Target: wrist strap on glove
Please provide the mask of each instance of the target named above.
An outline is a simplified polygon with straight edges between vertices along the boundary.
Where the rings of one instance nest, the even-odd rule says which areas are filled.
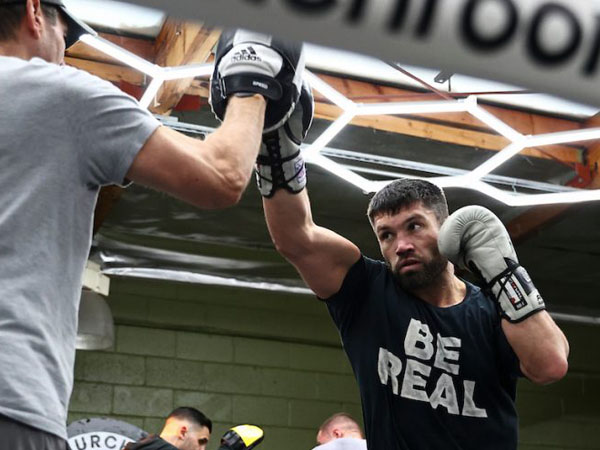
[[[297,141],[298,148],[296,152],[286,157],[282,157],[280,140],[281,136],[279,130],[275,130],[263,135],[263,145],[266,150],[266,154],[259,154],[257,158],[256,171],[256,178],[258,187],[262,196],[268,198],[272,197],[277,190],[283,188],[291,193],[296,194],[302,191],[306,184],[306,174],[305,163],[299,148],[300,143]],[[292,132],[287,131],[286,136],[292,136]],[[288,127],[287,122],[284,127]]]
[[[220,84],[222,98],[225,99],[232,94],[253,95],[257,93],[262,95],[268,99],[273,100],[280,100],[283,92],[282,87],[278,82],[271,77],[264,76],[257,74],[247,73],[249,74],[237,74],[234,76],[223,77],[218,79]]]
[[[500,311],[501,316],[505,318],[512,323],[517,323],[536,313],[545,310],[545,304],[543,300],[524,267],[509,258],[504,258],[507,268],[491,280],[485,286],[486,291],[495,299]]]
[[[288,120],[280,127],[271,131],[263,132],[261,147],[257,158],[256,169],[256,178],[258,187],[262,197],[271,198],[277,190],[282,188],[294,194],[301,192],[306,184],[306,174],[305,163],[300,150],[301,141],[305,138],[313,119],[314,103],[310,87],[307,82],[303,81],[300,96]]]

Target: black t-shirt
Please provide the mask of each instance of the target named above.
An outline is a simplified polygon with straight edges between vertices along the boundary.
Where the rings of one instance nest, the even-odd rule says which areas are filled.
[[[176,447],[156,435],[150,435],[136,442],[131,442],[126,445],[122,450],[178,450]]]
[[[517,378],[520,374],[518,360],[504,336],[494,304],[474,285],[467,283],[467,295],[461,303],[447,308],[435,307],[402,290],[384,263],[363,256],[349,271],[339,292],[326,301],[330,313],[340,332],[344,348],[350,360],[360,391],[368,449],[374,450],[513,450],[517,448],[518,421],[514,403]]]

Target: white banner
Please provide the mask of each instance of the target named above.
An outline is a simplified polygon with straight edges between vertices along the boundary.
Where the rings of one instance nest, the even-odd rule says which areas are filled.
[[[598,0],[305,0],[128,0],[134,3],[163,10],[171,16],[200,21],[212,26],[242,27],[273,34],[286,38],[358,52],[390,61],[470,75],[525,87],[535,91],[548,93],[595,106],[600,106],[600,9]]]
[[[130,438],[114,432],[96,431],[81,434],[69,438],[68,443],[71,450],[120,450],[128,443],[134,441]]]

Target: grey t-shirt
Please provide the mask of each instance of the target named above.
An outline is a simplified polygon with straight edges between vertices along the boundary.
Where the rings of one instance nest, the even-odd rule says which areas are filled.
[[[78,311],[82,274],[90,246],[93,213],[100,185],[122,183],[135,156],[159,124],[150,114],[139,107],[136,100],[124,94],[112,84],[77,69],[48,63],[36,58],[29,61],[0,55],[0,270],[0,414],[66,439],[66,415],[72,386]]]
[[[339,439],[334,439],[324,444],[315,447],[311,450],[367,450],[366,441],[365,439],[349,438],[337,438]]]

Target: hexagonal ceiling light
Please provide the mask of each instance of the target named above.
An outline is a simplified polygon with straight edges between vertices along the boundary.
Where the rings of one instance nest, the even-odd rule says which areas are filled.
[[[457,187],[473,189],[511,206],[522,206],[558,203],[571,203],[600,200],[600,189],[574,189],[567,192],[553,192],[537,194],[528,194],[511,192],[496,188],[482,179],[487,175],[526,148],[571,142],[600,139],[600,128],[593,128],[534,135],[523,135],[478,105],[476,96],[470,96],[464,99],[436,101],[410,102],[358,103],[349,99],[307,69],[305,75],[314,90],[318,91],[330,101],[342,109],[342,113],[311,145],[303,145],[303,152],[307,162],[317,165],[368,193],[375,192],[393,180],[373,181],[323,155],[322,151],[356,116],[385,114],[394,115],[421,114],[448,112],[468,112],[511,142],[506,147],[472,170],[463,174],[432,177],[421,177],[404,174],[397,175],[426,179],[445,188]],[[160,67],[98,36],[84,35],[81,40],[96,49],[107,54],[152,78],[139,103],[144,107],[149,107],[160,87],[165,81],[183,78],[209,76],[214,65],[209,63],[168,67]]]

